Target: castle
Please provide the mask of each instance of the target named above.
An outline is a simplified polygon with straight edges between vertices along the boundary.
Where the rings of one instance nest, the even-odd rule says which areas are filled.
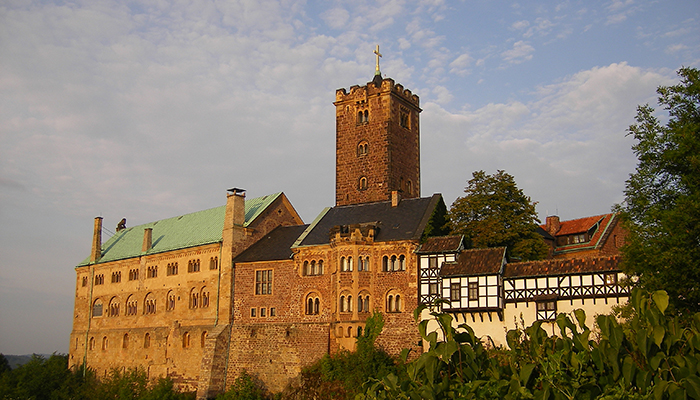
[[[247,200],[244,189],[230,188],[223,206],[128,228],[124,228],[102,243],[102,217],[95,218],[91,254],[76,267],[75,307],[69,359],[70,366],[85,364],[102,374],[116,367],[141,367],[151,376],[170,376],[181,390],[196,390],[199,398],[209,398],[225,390],[244,369],[260,378],[273,391],[279,391],[307,365],[342,348],[352,350],[366,320],[375,309],[383,313],[385,326],[376,343],[393,355],[408,347],[420,354],[423,345],[412,313],[419,304],[446,299],[442,309],[474,325],[478,334],[489,335],[497,343],[503,343],[504,328],[513,326],[513,316],[520,315],[527,320],[551,320],[555,313],[583,307],[599,313],[628,295],[617,283],[621,276],[613,236],[623,238],[614,215],[601,216],[576,239],[588,252],[585,259],[556,259],[575,254],[561,239],[581,232],[558,234],[567,222],[549,221],[542,232],[553,248],[551,261],[507,264],[504,249],[465,250],[460,236],[429,237],[446,210],[441,194],[420,197],[419,97],[387,77],[382,79],[378,66],[373,80],[365,85],[336,90],[336,205],[323,210],[312,223],[305,225],[283,192]]]

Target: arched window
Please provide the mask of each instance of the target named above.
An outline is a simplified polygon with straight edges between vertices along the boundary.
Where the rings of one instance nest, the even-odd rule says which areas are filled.
[[[353,311],[353,307],[352,296],[348,295],[350,296],[347,296],[347,310],[348,312],[352,312]]]
[[[397,313],[402,311],[402,300],[401,295],[392,290],[387,294],[386,305],[386,311],[390,313]]]
[[[390,271],[389,267],[388,256],[383,256],[382,261],[382,270],[386,272]]]
[[[318,298],[317,297],[314,301],[314,314],[319,314],[320,310],[320,299]]]
[[[352,327],[348,327],[347,330],[347,337],[352,337]]]
[[[125,333],[123,337],[122,347],[123,349],[127,349],[129,344],[129,337],[128,333]]]
[[[398,270],[397,257],[394,255],[392,255],[390,261],[390,271],[396,271]]]
[[[359,296],[358,299],[358,312],[364,312],[364,302],[362,296]]]
[[[214,257],[210,258],[210,270],[214,270],[218,269],[218,257]]]
[[[309,268],[310,270],[310,275],[315,275],[317,274],[316,269],[316,262],[311,260]]]
[[[205,308],[209,307],[210,301],[210,297],[208,289],[204,286],[201,290],[201,308]]]
[[[94,301],[92,309],[92,316],[95,317],[101,317],[103,313],[103,305],[102,300],[98,298]]]
[[[347,262],[347,271],[352,272],[354,267],[353,266],[353,259],[352,257],[348,257]]]
[[[319,275],[323,275],[324,271],[323,270],[323,260],[319,260],[317,264],[317,272]]]
[[[137,305],[138,303],[136,299],[133,295],[131,295],[127,298],[126,303],[126,315],[136,315],[137,311]]]
[[[365,141],[363,141],[358,144],[357,153],[358,157],[364,156],[368,154],[368,143]]]
[[[90,337],[89,342],[89,350],[94,350],[95,348],[95,339],[94,337]]]
[[[148,293],[145,298],[144,301],[144,314],[155,314],[156,312],[156,300],[153,294],[152,293]]]
[[[190,336],[189,332],[185,332],[183,335],[182,340],[182,347],[185,348],[189,348],[190,346]]]
[[[166,310],[169,311],[174,310],[175,306],[175,295],[173,291],[169,291],[167,295],[166,306]]]
[[[150,346],[150,333],[146,333],[144,336],[144,348],[149,348]]]
[[[405,255],[400,255],[398,261],[399,259],[399,264],[398,266],[400,271],[404,271],[406,270],[405,259],[406,259]]]
[[[362,327],[358,326],[357,329],[357,337],[361,337],[362,335]]]
[[[193,309],[198,308],[199,306],[199,292],[195,289],[197,288],[192,288],[190,292],[189,301],[189,307]]]
[[[347,259],[345,257],[341,257],[341,263],[340,261],[341,267],[341,272],[345,272],[348,271]]]
[[[366,190],[368,187],[367,178],[363,176],[364,177],[360,177],[358,185],[358,189],[361,190]]]
[[[113,317],[115,317],[119,315],[119,305],[117,297],[113,297],[110,301],[108,311],[108,316]]]
[[[364,113],[364,122],[368,122],[368,110],[365,110]]]
[[[412,192],[412,184],[411,180],[408,180],[407,182],[406,191],[408,196],[411,196]]]
[[[302,270],[304,275],[311,275],[310,267],[310,263],[308,261],[304,261],[303,265],[303,269]]]
[[[346,297],[341,295],[339,304],[340,310],[340,312],[346,312]]]
[[[306,309],[305,311],[307,315],[318,315],[320,311],[320,301],[316,293],[310,293],[307,297],[305,304]],[[342,299],[341,302],[342,305]]]
[[[206,343],[207,335],[208,337],[208,333],[207,331],[203,331],[201,335],[200,344],[201,347],[204,348]]]
[[[102,350],[105,351],[108,349],[108,339],[105,335],[102,340]]]
[[[313,298],[309,297],[307,301],[306,310],[306,314],[309,315],[313,314]]]

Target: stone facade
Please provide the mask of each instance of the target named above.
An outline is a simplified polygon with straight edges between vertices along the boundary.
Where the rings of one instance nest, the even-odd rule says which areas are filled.
[[[391,79],[384,79],[369,83],[365,86],[351,86],[349,93],[344,89],[336,90],[336,111],[336,206],[389,200],[392,191],[399,191],[404,198],[420,197],[420,155],[419,132],[419,98],[401,85],[396,83]]]

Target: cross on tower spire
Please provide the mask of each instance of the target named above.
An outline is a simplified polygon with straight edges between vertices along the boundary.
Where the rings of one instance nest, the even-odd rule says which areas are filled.
[[[376,45],[376,50],[375,48],[374,53],[376,56],[376,66],[375,75],[381,75],[379,63],[379,58],[383,56],[382,55],[379,51],[379,45]]]

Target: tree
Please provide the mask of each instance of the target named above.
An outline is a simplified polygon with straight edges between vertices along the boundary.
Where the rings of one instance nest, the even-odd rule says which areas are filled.
[[[670,294],[672,308],[682,313],[700,311],[700,194],[700,72],[694,68],[681,68],[678,73],[682,81],[678,85],[658,88],[658,103],[668,111],[668,122],[663,126],[654,115],[654,109],[647,105],[639,106],[635,124],[630,126],[628,132],[638,142],[631,147],[638,159],[636,170],[626,182],[624,203],[617,207],[628,230],[627,244],[623,247],[624,267],[628,275],[636,277],[636,284],[650,291],[665,290]]]
[[[476,171],[464,190],[466,195],[455,200],[449,211],[453,233],[464,235],[466,246],[478,248],[506,246],[508,257],[524,260],[543,259],[547,254],[547,246],[541,236],[536,231],[539,222],[535,210],[535,203],[518,188],[512,176],[499,169],[495,175],[488,175],[483,171]]]

